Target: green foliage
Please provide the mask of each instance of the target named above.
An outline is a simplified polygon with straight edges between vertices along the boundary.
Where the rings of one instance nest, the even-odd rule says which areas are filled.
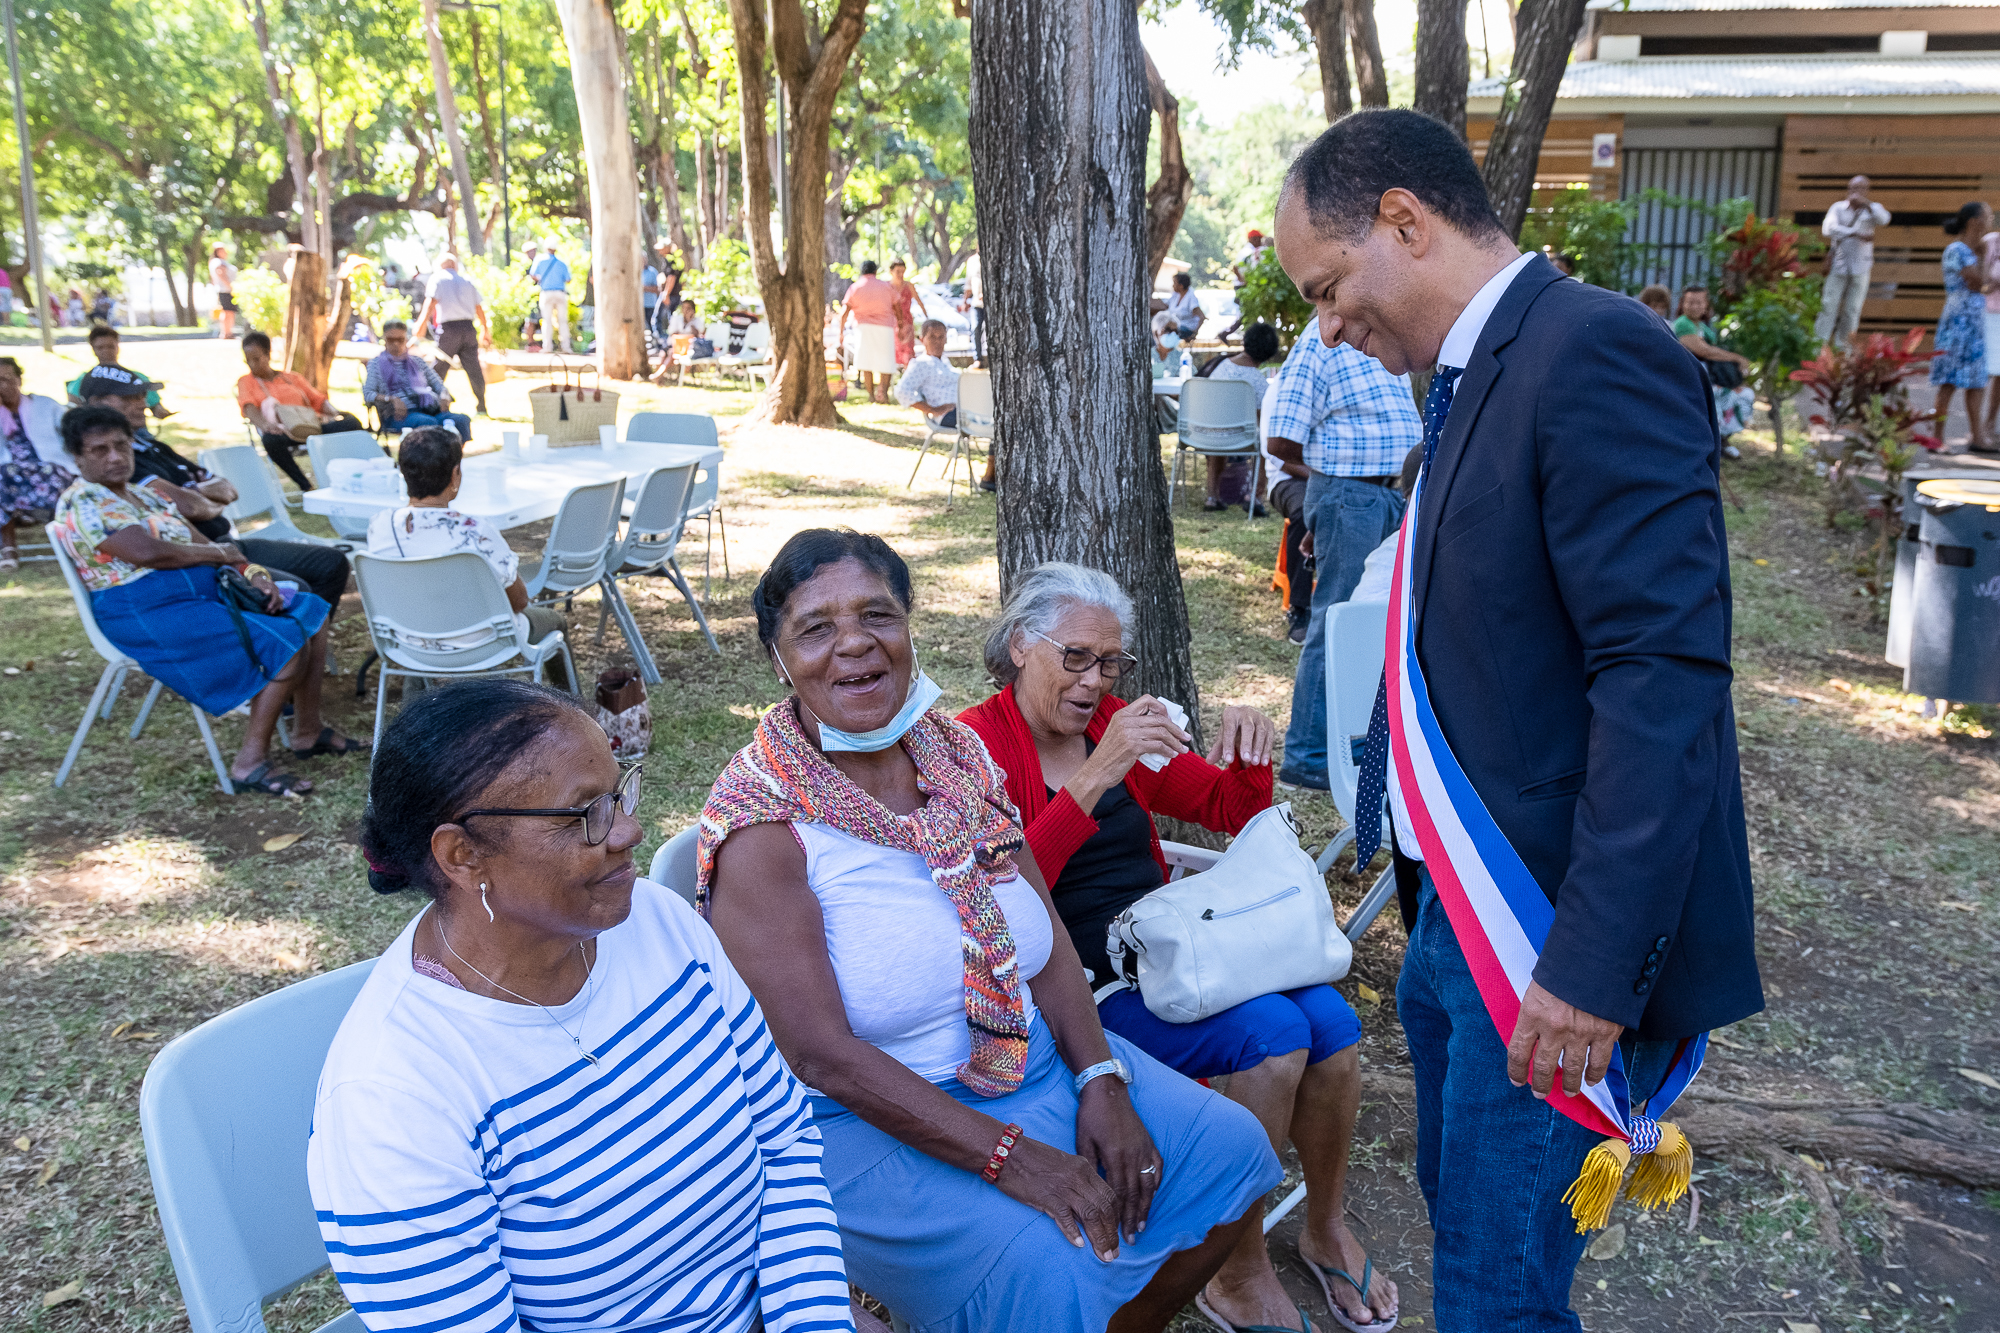
[[[1169,254],[1190,264],[1196,286],[1232,283],[1231,267],[1251,227],[1269,233],[1273,228],[1277,194],[1292,157],[1325,127],[1323,120],[1300,105],[1267,104],[1242,113],[1225,131],[1209,128],[1191,98],[1181,100],[1183,152],[1196,186]],[[1149,180],[1158,169],[1157,142],[1149,147]]]
[[[477,287],[488,314],[494,344],[501,349],[517,349],[520,345],[520,332],[529,315],[538,309],[538,298],[535,285],[518,264],[512,268],[504,269],[484,258],[465,255],[460,261],[461,270]]]
[[[1314,315],[1313,308],[1304,298],[1281,266],[1274,245],[1260,250],[1257,262],[1244,268],[1245,283],[1238,296],[1239,305],[1246,324],[1260,320],[1272,324],[1278,331],[1282,342],[1289,345]]]
[[[1599,200],[1592,197],[1588,186],[1578,185],[1559,190],[1538,192],[1522,226],[1519,243],[1524,250],[1547,250],[1575,257],[1575,276],[1588,283],[1616,291],[1626,290],[1626,274],[1632,270],[1636,248],[1624,236],[1636,212],[1638,200]]]
[[[241,272],[234,283],[234,293],[241,315],[251,326],[275,337],[282,335],[289,301],[288,287],[279,276],[266,267],[260,265]]]
[[[717,318],[752,301],[757,293],[750,253],[744,244],[731,238],[721,236],[709,248],[706,267],[690,276],[687,283],[687,293],[695,299],[699,313],[706,319]]]
[[[1786,379],[1817,352],[1819,345],[1812,328],[1820,308],[1820,279],[1815,275],[1786,275],[1772,285],[1753,288],[1739,299],[1717,325],[1722,343]]]
[[[383,323],[395,319],[407,320],[410,316],[409,303],[402,293],[389,288],[383,280],[381,271],[370,263],[356,263],[349,277],[352,306],[355,314],[379,335]]]

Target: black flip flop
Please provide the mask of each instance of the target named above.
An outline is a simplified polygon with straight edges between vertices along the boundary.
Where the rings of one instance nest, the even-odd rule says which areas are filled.
[[[332,727],[323,727],[313,745],[304,749],[289,747],[296,758],[302,760],[321,755],[339,755],[367,752],[369,745],[351,737],[344,737],[337,743],[332,739],[334,732]]]
[[[298,789],[298,784],[307,780],[288,773],[272,773],[269,762],[260,765],[245,777],[231,777],[231,784],[239,790],[251,790],[269,795],[285,797],[302,797],[306,792]]]

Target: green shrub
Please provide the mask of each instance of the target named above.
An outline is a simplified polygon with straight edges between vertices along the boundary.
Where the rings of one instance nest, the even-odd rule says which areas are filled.
[[[282,337],[289,303],[288,285],[274,272],[262,264],[242,271],[235,281],[233,290],[240,314],[250,326],[274,337]]]
[[[1288,347],[1314,315],[1314,308],[1300,293],[1279,262],[1275,245],[1262,248],[1254,262],[1243,267],[1244,284],[1237,297],[1244,324],[1260,321],[1267,322],[1277,329],[1282,343]]]
[[[720,318],[731,310],[746,307],[755,299],[757,292],[749,250],[744,244],[729,237],[719,237],[709,245],[705,268],[688,276],[686,292],[696,300],[699,313],[706,319]]]
[[[504,269],[483,258],[468,256],[460,259],[460,269],[477,287],[488,314],[494,344],[501,349],[518,349],[521,344],[520,333],[524,322],[539,308],[536,286],[519,266]]]
[[[410,317],[408,300],[402,293],[388,286],[380,270],[373,263],[363,262],[354,265],[349,277],[351,302],[354,315],[365,322],[378,337],[385,322],[398,319],[407,321]]]

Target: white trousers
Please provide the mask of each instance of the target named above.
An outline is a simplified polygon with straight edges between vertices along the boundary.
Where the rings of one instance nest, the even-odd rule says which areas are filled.
[[[1815,335],[1823,340],[1830,339],[1837,345],[1844,348],[1849,345],[1856,331],[1870,283],[1870,269],[1856,273],[1834,273],[1826,277],[1822,291],[1822,309],[1816,321]]]
[[[539,293],[540,301],[542,350],[546,353],[553,350],[553,341],[558,335],[562,351],[567,354],[573,351],[567,316],[568,298],[565,290],[544,290]]]

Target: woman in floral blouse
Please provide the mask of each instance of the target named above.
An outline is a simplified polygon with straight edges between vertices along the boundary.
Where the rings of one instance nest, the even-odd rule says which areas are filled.
[[[14,357],[0,357],[0,574],[19,568],[15,526],[39,511],[53,510],[62,492],[76,477],[61,455],[57,423],[63,411],[51,398],[22,392],[22,367]]]

